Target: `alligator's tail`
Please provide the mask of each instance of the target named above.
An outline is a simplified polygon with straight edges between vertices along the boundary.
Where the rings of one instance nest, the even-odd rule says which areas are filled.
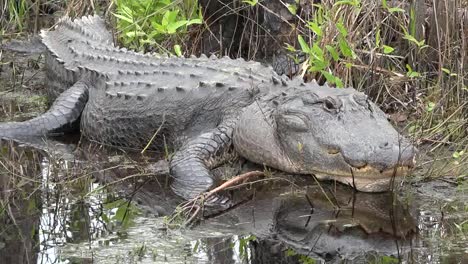
[[[49,135],[66,132],[74,129],[79,119],[88,99],[88,86],[82,82],[78,82],[59,96],[49,110],[45,113],[37,117],[27,121],[21,122],[14,122],[0,123],[0,138],[20,139],[32,136],[40,136]]]
[[[59,20],[53,31],[43,30],[41,32],[42,41],[51,53],[64,61],[71,61],[73,58],[73,54],[71,53],[67,44],[70,40],[81,42],[87,42],[91,43],[95,46],[109,45],[113,46],[113,39],[111,33],[106,28],[104,20],[95,14],[94,16],[86,16],[73,20],[66,16]]]

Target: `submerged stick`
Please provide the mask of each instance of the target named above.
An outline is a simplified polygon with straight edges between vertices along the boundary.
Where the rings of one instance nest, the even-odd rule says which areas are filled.
[[[242,174],[230,179],[219,186],[207,192],[203,193],[192,199],[180,205],[181,211],[177,212],[172,216],[168,222],[169,224],[175,221],[181,214],[188,219],[182,225],[187,225],[193,222],[202,210],[199,210],[204,206],[203,202],[208,198],[225,189],[234,187],[242,183],[251,178],[262,176],[264,176],[264,172],[258,171],[253,171]]]

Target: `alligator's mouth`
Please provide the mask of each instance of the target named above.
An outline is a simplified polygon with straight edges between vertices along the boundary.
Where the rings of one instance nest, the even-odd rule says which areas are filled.
[[[334,180],[350,186],[359,191],[368,192],[383,192],[392,190],[396,184],[401,183],[404,178],[412,168],[412,165],[402,165],[384,170],[377,169],[369,165],[367,165],[358,168],[350,166],[349,168],[349,172],[328,171],[324,172],[314,172],[313,174],[320,180]]]

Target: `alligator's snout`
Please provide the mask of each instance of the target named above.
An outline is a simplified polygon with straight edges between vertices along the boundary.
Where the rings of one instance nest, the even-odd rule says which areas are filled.
[[[340,152],[347,163],[352,167],[360,170],[372,168],[381,173],[389,169],[393,169],[397,167],[402,167],[413,168],[415,164],[415,157],[417,154],[417,150],[411,143],[402,143],[396,144],[388,142],[380,143],[377,148],[371,148],[367,151],[352,147],[351,146],[350,151],[340,151]],[[336,152],[336,146],[328,152]]]

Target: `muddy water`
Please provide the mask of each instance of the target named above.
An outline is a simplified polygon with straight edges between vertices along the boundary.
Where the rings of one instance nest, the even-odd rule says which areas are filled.
[[[447,179],[408,182],[395,195],[355,193],[348,187],[323,182],[320,186],[311,178],[276,174],[266,180],[233,193],[235,199],[250,198],[240,206],[220,215],[208,217],[193,228],[181,229],[167,229],[167,217],[181,201],[168,190],[169,179],[163,162],[150,166],[164,156],[158,153],[151,153],[143,157],[124,151],[109,149],[79,141],[79,136],[63,142],[38,140],[33,142],[34,148],[5,142],[0,146],[0,189],[1,193],[0,214],[0,263],[399,263],[468,263],[468,199],[467,190]],[[41,87],[40,55],[2,57],[3,66],[0,74],[1,112],[2,120],[20,120],[28,118],[47,108],[44,97],[33,97]],[[220,170],[223,174],[231,169],[235,165]],[[47,153],[36,149],[47,149]]]

